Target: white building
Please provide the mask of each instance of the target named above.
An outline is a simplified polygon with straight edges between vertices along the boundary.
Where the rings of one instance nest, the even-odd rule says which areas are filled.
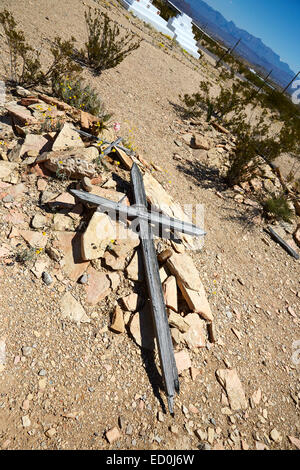
[[[152,5],[151,0],[120,0],[123,6],[145,22],[152,25],[156,29],[174,39],[179,43],[181,47],[193,56],[198,59],[200,56],[194,36],[192,28],[192,18],[183,13],[179,14],[175,17],[170,18],[167,23],[160,15],[160,11],[156,7]]]
[[[174,39],[181,45],[181,47],[191,54],[193,56],[198,59],[200,56],[198,52],[197,42],[196,42],[192,28],[192,18],[183,13],[179,14],[175,17],[170,18],[167,24],[170,31],[172,31],[174,35]]]
[[[127,10],[132,12],[133,14],[141,19],[145,22],[152,25],[156,29],[161,32],[173,38],[174,35],[172,31],[168,28],[167,23],[160,15],[160,11],[152,5],[151,0],[119,0],[122,4]]]

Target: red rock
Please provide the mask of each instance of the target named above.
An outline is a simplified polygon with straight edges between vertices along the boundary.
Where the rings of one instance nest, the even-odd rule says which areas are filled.
[[[75,109],[73,107],[57,99],[58,98],[50,97],[49,96],[40,93],[38,96],[44,102],[57,107],[59,109],[65,111],[71,112]]]
[[[117,333],[124,333],[125,331],[125,326],[123,312],[118,305],[117,305],[114,311],[114,312],[111,325],[110,324],[110,329]]]
[[[41,135],[37,134],[28,134],[26,136],[20,152],[20,157],[24,155],[26,153],[30,151],[33,151],[38,153],[43,152],[48,150],[50,146],[49,142],[46,138]]]
[[[89,261],[83,261],[81,254],[81,234],[72,232],[55,232],[57,239],[53,244],[54,248],[58,248],[64,255],[64,257],[61,261],[61,266],[65,272],[71,280],[76,281],[85,271],[89,265]]]
[[[68,192],[63,192],[65,193],[61,193],[58,197],[54,199],[55,202],[65,204],[71,205],[75,205],[75,200],[73,196]]]
[[[153,350],[155,349],[154,334],[153,323],[149,303],[147,302],[143,309],[135,314],[132,319],[130,325],[130,332],[139,346],[146,349]]]
[[[191,147],[195,149],[201,149],[208,150],[210,149],[210,145],[206,138],[200,135],[196,135],[196,133],[193,137],[192,141],[191,139],[190,147]]]
[[[5,106],[11,116],[24,125],[27,123],[28,124],[36,124],[37,120],[33,117],[30,111],[26,108],[22,106],[15,104],[9,104]]]
[[[43,163],[38,163],[32,166],[31,165],[29,172],[37,175],[41,177],[47,178],[48,176],[52,176],[52,173],[44,167]]]
[[[99,301],[105,298],[110,292],[110,282],[107,276],[103,272],[99,272],[90,266],[87,271],[89,281],[85,288],[87,295],[87,303],[92,305],[96,305]]]
[[[138,294],[134,293],[131,293],[131,294],[122,298],[122,301],[124,305],[125,309],[131,312],[135,312],[138,308],[139,297]]]
[[[192,311],[197,313],[203,318],[208,321],[213,321],[213,315],[210,308],[202,282],[200,280],[200,287],[198,291],[193,290],[186,287],[180,279],[177,279],[178,286],[188,306]]]
[[[97,185],[102,183],[102,178],[100,175],[96,177],[91,179],[91,183],[94,185]]]
[[[199,414],[199,409],[197,408],[192,404],[189,405],[189,410],[194,414]]]
[[[37,97],[33,96],[27,96],[29,97],[25,97],[21,98],[21,105],[26,107],[32,104],[39,103],[40,101]]]
[[[176,312],[178,311],[177,287],[176,279],[174,276],[169,276],[163,285],[163,289],[165,301],[166,306]]]
[[[191,361],[189,355],[187,351],[181,350],[183,351],[177,352],[174,354],[177,367],[178,373],[179,374],[185,370],[190,368],[192,365],[191,366]]]

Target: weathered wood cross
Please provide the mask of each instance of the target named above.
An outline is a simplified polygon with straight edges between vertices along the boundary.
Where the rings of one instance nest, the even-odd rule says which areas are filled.
[[[161,366],[170,413],[173,414],[173,403],[175,392],[179,393],[179,384],[178,373],[175,359],[162,287],[159,273],[159,269],[153,237],[152,225],[165,229],[169,229],[195,236],[201,236],[206,235],[204,231],[195,225],[172,218],[156,212],[148,212],[146,196],[142,175],[137,165],[134,163],[131,170],[131,180],[133,188],[135,202],[135,206],[128,206],[119,202],[117,203],[93,194],[78,190],[70,190],[75,197],[83,202],[97,206],[99,210],[122,215],[130,219],[135,219],[136,224],[139,228],[138,232],[141,242],[149,296],[152,310],[155,335],[156,336]]]

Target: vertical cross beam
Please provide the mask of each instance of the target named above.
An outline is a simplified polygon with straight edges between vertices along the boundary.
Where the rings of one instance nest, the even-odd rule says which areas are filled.
[[[159,352],[161,366],[168,402],[169,411],[173,415],[173,400],[175,392],[179,393],[179,384],[178,373],[176,365],[171,337],[163,294],[158,265],[151,226],[146,220],[139,218],[139,232],[142,248],[144,265],[146,276],[153,317],[154,328]],[[142,176],[137,165],[135,163],[131,170],[131,177],[134,193],[135,203],[147,210],[146,196]]]

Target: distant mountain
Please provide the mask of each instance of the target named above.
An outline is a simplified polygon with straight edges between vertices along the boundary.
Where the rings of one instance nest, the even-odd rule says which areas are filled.
[[[280,56],[263,43],[261,39],[257,38],[246,31],[237,27],[233,21],[227,21],[222,14],[215,10],[202,0],[197,0],[197,7],[190,4],[185,0],[170,0],[178,8],[193,18],[200,27],[206,25],[205,28],[213,37],[222,41],[228,46],[232,46],[237,40],[241,38],[241,42],[237,49],[237,53],[239,54],[252,64],[269,71],[273,68],[272,78],[282,86],[286,85],[295,75],[288,65],[280,60]]]

